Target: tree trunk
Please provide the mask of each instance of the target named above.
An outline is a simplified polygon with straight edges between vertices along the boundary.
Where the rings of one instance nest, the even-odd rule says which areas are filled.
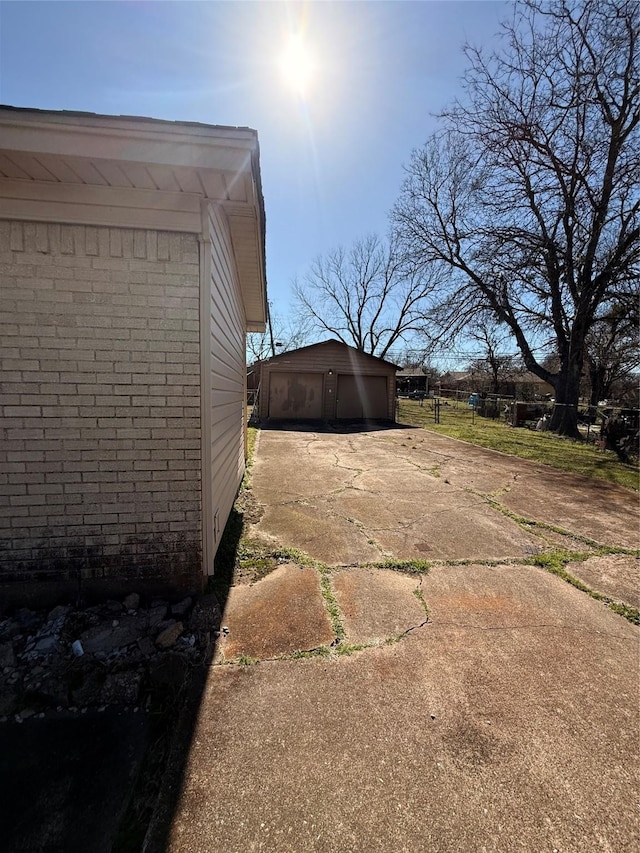
[[[554,384],[556,400],[549,427],[550,430],[562,435],[577,439],[581,438],[577,424],[578,406],[580,389],[581,367],[574,361],[561,371]]]
[[[591,389],[590,404],[595,407],[602,400],[606,398],[606,368],[592,363],[589,369],[589,374]]]

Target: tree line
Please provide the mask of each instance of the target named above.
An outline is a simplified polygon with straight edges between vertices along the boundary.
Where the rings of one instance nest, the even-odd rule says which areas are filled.
[[[593,400],[605,397],[612,381],[638,368],[638,281],[640,270],[640,73],[639,69],[640,5],[636,0],[520,0],[502,25],[502,48],[490,53],[468,45],[464,49],[468,63],[459,98],[440,114],[437,130],[411,154],[397,201],[391,211],[389,237],[369,236],[317,259],[294,288],[301,336],[328,334],[359,349],[383,357],[407,340],[420,341],[425,352],[442,351],[464,338],[482,344],[490,369],[498,370],[503,350],[517,350],[524,367],[554,388],[556,403],[549,428],[561,434],[577,437],[578,404],[583,375],[590,377]]]

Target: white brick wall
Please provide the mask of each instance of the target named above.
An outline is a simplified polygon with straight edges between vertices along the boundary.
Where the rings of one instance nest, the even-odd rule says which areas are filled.
[[[0,221],[0,581],[115,577],[177,580],[186,585],[201,572],[199,331],[199,261],[196,235],[133,230]]]

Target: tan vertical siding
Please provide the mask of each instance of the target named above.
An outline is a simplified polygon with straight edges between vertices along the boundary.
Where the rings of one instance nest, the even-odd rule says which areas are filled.
[[[211,278],[210,325],[212,414],[211,435],[211,473],[213,492],[212,518],[203,522],[214,524],[214,554],[217,549],[224,526],[231,509],[244,472],[244,436],[245,402],[244,386],[246,369],[245,355],[244,310],[235,271],[235,265],[227,223],[223,211],[212,205],[209,212],[209,233],[211,244]],[[217,525],[213,522],[217,514]],[[212,572],[212,565],[206,568]]]

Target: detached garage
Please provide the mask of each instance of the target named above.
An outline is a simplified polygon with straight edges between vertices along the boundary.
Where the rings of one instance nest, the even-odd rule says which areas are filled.
[[[330,340],[276,356],[262,363],[259,399],[259,414],[261,419],[284,420],[395,420],[395,383],[396,365],[384,360],[364,353],[336,340]]]

